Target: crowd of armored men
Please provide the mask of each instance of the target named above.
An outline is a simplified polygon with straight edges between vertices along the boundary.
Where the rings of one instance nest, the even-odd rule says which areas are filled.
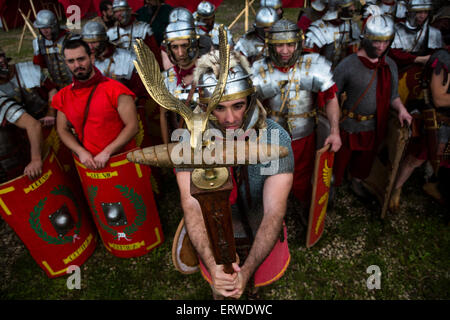
[[[302,56],[313,59],[322,81],[336,70],[338,87],[316,88],[308,88],[315,96],[335,90],[337,97],[345,91],[351,95],[338,103],[342,106],[340,128],[346,139],[357,139],[350,133],[373,131],[375,122],[374,107],[363,106],[370,94],[376,94],[375,85],[353,110],[352,101],[358,100],[360,88],[345,90],[343,75],[350,70],[338,65],[346,56],[357,51],[358,45],[363,45],[361,27],[369,14],[368,8],[369,0],[364,7],[350,0],[344,1],[314,1],[309,8],[300,12],[296,26],[291,22],[284,20],[281,1],[262,1],[251,30],[234,43],[232,34],[227,30],[229,43],[235,51],[244,56],[252,67],[253,84],[258,88],[259,99],[264,102],[269,118],[274,119],[289,131],[293,140],[302,140],[311,134],[315,117],[315,107],[308,99],[295,101],[289,96],[286,102],[283,90],[290,90],[297,98],[299,92],[305,91],[287,81],[295,76],[301,79],[301,72],[291,74],[296,61],[305,62]],[[193,15],[183,7],[174,9],[160,1],[147,1],[144,7],[133,14],[126,1],[102,1],[99,9],[102,15],[86,23],[80,35],[95,55],[95,65],[104,75],[120,81],[133,91],[138,98],[137,104],[145,103],[146,91],[133,65],[135,57],[133,45],[139,37],[153,52],[163,72],[168,89],[178,98],[196,105],[197,91],[191,92],[192,74],[199,57],[219,46],[218,25],[215,21],[215,6],[205,1],[201,2]],[[423,66],[431,65],[430,55],[445,46],[439,30],[431,26],[432,22],[439,28],[439,14],[433,19],[432,12],[445,12],[434,7],[431,1],[380,1],[377,5],[381,14],[389,15],[396,24],[395,36],[391,37],[389,57],[393,59],[401,76],[408,73],[421,72]],[[46,108],[47,102],[41,93],[45,90],[50,102],[56,92],[72,82],[72,74],[65,64],[61,50],[63,41],[70,37],[70,33],[60,27],[55,15],[47,10],[41,10],[33,26],[39,30],[39,37],[33,40],[34,55],[33,64],[17,64],[16,70],[39,67],[48,70],[49,76],[41,85],[22,83],[17,85],[30,89],[27,94],[18,96],[16,92],[8,92],[2,87],[4,97],[14,98],[25,107],[28,113],[37,118],[46,126],[55,124],[55,108]],[[294,190],[301,202],[308,203],[314,150],[299,145],[304,151],[301,157],[304,163],[298,166],[294,183],[299,185]],[[429,152],[419,145],[406,159],[395,187],[392,206],[398,206],[401,187],[415,168],[428,160]],[[365,139],[359,149],[367,151],[365,168],[354,168],[360,161],[352,160],[353,170],[352,189],[362,197],[365,192],[360,182],[366,177],[373,161],[374,146],[369,146],[371,137],[361,135],[358,139]],[[168,143],[171,130],[178,126],[176,117],[162,108],[160,122],[151,124],[161,128],[162,142]],[[336,185],[340,184],[344,171],[348,164],[351,149],[344,142],[345,152],[341,150],[343,157],[337,157],[335,170],[338,175]],[[31,177],[38,177],[40,162],[37,154],[32,154],[31,161],[23,172]],[[290,39],[286,39],[284,48],[276,38],[277,27],[297,34]],[[9,69],[6,56],[2,53],[3,82],[16,80],[7,73]],[[430,183],[427,190],[433,197],[443,200],[434,183]],[[441,143],[435,143],[441,159],[445,148],[445,133],[441,133]],[[395,82],[391,89],[397,94],[399,77],[394,74]],[[342,143],[333,139],[332,150],[337,151]],[[410,112],[421,110],[412,103],[406,106]],[[385,25],[374,26],[374,34],[382,31]],[[358,80],[358,70],[350,76]],[[441,131],[445,131],[446,125],[442,120]],[[265,76],[272,77],[271,81],[264,80]],[[38,149],[32,146],[31,151],[36,153]],[[412,102],[423,101],[411,97]],[[176,40],[181,36],[189,40]],[[319,53],[324,59],[313,53]],[[397,105],[404,104],[396,100]]]
[[[411,136],[398,169],[389,205],[392,211],[399,209],[401,188],[415,169],[425,163],[430,169],[424,190],[443,204],[448,197],[440,186],[448,181],[449,133],[449,96],[448,7],[435,6],[430,0],[388,1],[368,1],[364,4],[349,0],[317,0],[301,11],[297,23],[284,19],[281,0],[261,0],[252,29],[235,42],[229,29],[224,28],[231,48],[230,69],[221,100],[212,112],[209,124],[220,129],[248,129],[276,128],[281,131],[280,144],[288,147],[288,156],[279,160],[278,180],[262,177],[251,167],[234,168],[239,192],[230,198],[231,205],[236,203],[240,211],[252,211],[252,203],[280,209],[279,220],[267,221],[256,212],[257,230],[265,230],[265,241],[253,228],[254,244],[242,269],[235,267],[235,274],[244,274],[244,286],[258,267],[265,271],[253,275],[254,281],[271,282],[262,280],[268,271],[261,266],[275,265],[268,253],[283,246],[278,238],[285,209],[282,201],[290,192],[303,218],[310,210],[315,151],[327,145],[334,153],[333,186],[338,188],[349,175],[352,192],[365,200],[369,196],[363,182],[370,174],[380,146],[389,139],[388,122],[394,117],[398,127],[408,127]],[[33,41],[34,61],[12,64],[4,51],[0,52],[0,114],[3,146],[1,178],[4,183],[24,174],[34,181],[43,174],[44,153],[42,141],[54,127],[62,142],[76,157],[77,165],[91,171],[104,169],[114,155],[141,147],[170,143],[171,132],[189,122],[155,103],[147,91],[157,84],[139,75],[134,63],[149,63],[138,59],[137,46],[153,52],[158,70],[168,91],[190,111],[206,108],[219,81],[221,28],[215,21],[216,7],[207,1],[200,2],[194,14],[182,7],[173,8],[159,0],[147,0],[144,6],[133,13],[126,0],[100,2],[101,15],[85,23],[80,33],[73,33],[61,27],[53,12],[46,10],[39,11],[34,22],[27,22],[40,32]],[[176,171],[188,232],[196,250],[212,276],[213,292],[229,296],[238,295],[237,278],[221,277],[211,264],[212,255],[201,245],[205,233],[195,231],[200,222],[187,211],[195,208],[189,195],[189,172]],[[275,194],[271,199],[262,199],[262,190],[268,188]],[[23,150],[23,138],[28,141],[29,150]],[[17,133],[17,128],[24,129],[27,137]],[[117,239],[126,238],[128,234],[120,233]]]

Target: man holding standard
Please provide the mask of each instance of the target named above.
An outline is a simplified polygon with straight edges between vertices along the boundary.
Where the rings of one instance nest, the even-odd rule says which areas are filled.
[[[255,130],[261,138],[265,129],[269,134],[266,142],[270,144],[275,132],[279,141],[271,142],[286,147],[289,151],[288,156],[278,160],[278,167],[265,176],[263,169],[267,169],[272,163],[232,167],[234,186],[230,196],[234,235],[237,245],[242,238],[252,239],[245,255],[236,246],[239,255],[240,265],[233,263],[234,272],[230,274],[224,273],[224,265],[217,265],[209,242],[199,202],[190,193],[191,171],[177,170],[177,177],[186,228],[193,245],[199,257],[202,274],[212,287],[214,298],[231,297],[239,299],[247,285],[257,287],[269,284],[279,279],[288,266],[290,258],[287,242],[286,230],[283,226],[283,220],[286,210],[286,203],[293,181],[293,157],[289,135],[284,129],[272,120],[266,120],[265,111],[256,101],[255,90],[249,75],[248,63],[235,52],[230,61],[230,69],[222,98],[212,113],[213,117],[210,121],[210,127],[219,129],[224,133],[228,130],[232,130],[238,139],[245,138],[246,133]],[[219,56],[217,51],[200,57],[194,75],[194,80],[199,90],[199,100],[201,104],[207,105],[218,82]]]
[[[73,83],[60,90],[54,97],[52,101],[53,107],[60,111],[57,115],[57,131],[61,139],[66,146],[78,155],[81,163],[91,170],[103,169],[112,155],[132,149],[136,146],[133,138],[138,131],[138,122],[134,100],[135,96],[133,92],[117,81],[104,77],[94,65],[94,54],[90,50],[88,45],[82,39],[70,39],[64,43],[63,52],[66,63],[73,76]],[[72,126],[75,132],[75,136],[71,130]]]

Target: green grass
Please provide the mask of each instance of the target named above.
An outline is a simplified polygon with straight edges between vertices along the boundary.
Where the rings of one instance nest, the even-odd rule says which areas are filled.
[[[305,248],[306,232],[291,206],[286,216],[291,262],[284,276],[272,285],[260,289],[261,299],[285,299],[289,300],[308,299],[368,299],[386,300],[395,299],[450,299],[450,236],[448,222],[448,211],[423,194],[421,187],[422,170],[418,170],[405,185],[400,212],[393,214],[389,213],[384,221],[380,220],[376,206],[363,203],[354,196],[345,185],[337,190],[335,208],[327,216],[325,233],[320,241],[310,249]],[[93,254],[81,268],[81,290],[68,290],[66,284],[68,276],[50,280],[32,258],[19,239],[7,225],[0,221],[0,299],[59,299],[72,300],[107,299],[116,300],[137,299],[211,299],[210,287],[199,274],[183,275],[174,269],[171,260],[172,239],[182,216],[176,183],[172,174],[168,170],[162,189],[164,196],[159,202],[160,206],[159,214],[163,228],[165,240],[161,246],[144,256],[130,259],[121,259],[110,254],[100,242]],[[21,30],[13,30],[8,33],[0,31],[0,44],[15,63],[32,58],[31,37],[28,31],[21,51],[17,53],[17,45]],[[242,2],[225,0],[217,15],[217,21],[229,24],[243,7]],[[380,290],[368,290],[366,286],[368,275],[365,270],[371,265],[378,265],[382,273]],[[296,20],[298,9],[285,9],[285,16]],[[243,18],[232,32],[243,34]]]

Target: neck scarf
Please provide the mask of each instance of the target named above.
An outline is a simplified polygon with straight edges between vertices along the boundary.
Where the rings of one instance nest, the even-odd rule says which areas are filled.
[[[183,69],[176,65],[175,64],[174,68],[177,78],[177,86],[182,83],[182,80],[185,76],[193,74],[194,68],[195,68],[195,64],[193,64],[190,68],[186,69]]]
[[[384,138],[386,133],[389,111],[391,95],[391,72],[389,66],[386,62],[384,56],[379,58],[377,62],[372,62],[368,59],[364,57],[358,56],[359,60],[363,63],[364,66],[371,70],[375,69],[377,73],[376,101],[377,123],[376,130],[377,140],[377,144],[381,143]]]
[[[94,66],[93,66],[95,73],[93,77],[88,80],[84,81],[77,80],[74,76],[73,79],[72,90],[86,88],[92,87],[96,84],[106,81],[107,81],[107,78]]]

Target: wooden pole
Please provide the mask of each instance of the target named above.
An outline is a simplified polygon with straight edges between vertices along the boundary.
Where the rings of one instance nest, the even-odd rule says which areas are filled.
[[[18,49],[17,53],[20,53],[24,38],[26,29],[27,29],[27,25],[25,21],[23,28],[19,43]],[[31,14],[31,10],[29,10],[26,17],[29,18],[30,14]]]
[[[245,8],[244,8],[233,21],[228,27],[230,29],[232,28],[245,12]],[[251,0],[249,4],[251,6],[255,0]]]
[[[247,33],[248,29],[248,25],[249,9],[249,5],[248,0],[246,0],[245,7],[245,33]]]
[[[7,25],[6,20],[2,17],[1,16],[2,22],[3,27],[7,33],[8,31],[9,33],[9,29]]]
[[[34,16],[35,20],[37,15],[34,5],[33,0],[29,0],[31,6]]]

